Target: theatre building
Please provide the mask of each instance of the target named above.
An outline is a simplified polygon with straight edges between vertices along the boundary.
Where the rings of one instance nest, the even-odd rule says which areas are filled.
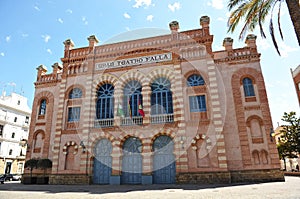
[[[37,67],[37,75],[28,144],[27,160],[33,158],[47,158],[52,159],[53,165],[49,174],[51,184],[146,184],[177,183],[220,183],[282,181],[284,177],[280,170],[280,164],[275,142],[270,139],[272,124],[264,80],[260,64],[260,55],[257,51],[255,35],[248,35],[243,48],[233,49],[233,39],[225,38],[223,42],[224,50],[212,51],[213,34],[210,34],[209,17],[204,16],[200,18],[200,28],[192,30],[180,31],[178,22],[174,21],[169,24],[170,34],[134,40],[99,45],[95,35],[88,37],[88,46],[76,48],[69,38],[64,43],[64,55],[60,63],[54,63],[50,74],[44,65]],[[28,176],[30,171],[26,170]]]

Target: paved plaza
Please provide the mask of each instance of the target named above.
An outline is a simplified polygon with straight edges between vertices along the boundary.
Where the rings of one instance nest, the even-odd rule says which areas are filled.
[[[213,199],[217,198],[224,199],[228,198],[233,199],[238,199],[242,198],[249,199],[255,198],[256,199],[260,198],[277,199],[277,198],[292,199],[300,198],[300,177],[295,177],[287,176],[285,178],[285,182],[278,182],[254,184],[215,185],[134,185],[82,185],[24,185],[18,182],[8,182],[4,184],[0,184],[0,199],[6,198],[11,199],[80,199],[102,198],[105,199],[121,198],[144,199],[158,199],[162,198],[167,199]]]

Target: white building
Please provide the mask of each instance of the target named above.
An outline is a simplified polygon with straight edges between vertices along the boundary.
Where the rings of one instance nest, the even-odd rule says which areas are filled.
[[[7,97],[4,91],[0,98],[0,173],[23,173],[24,167],[29,129],[31,110],[26,102],[28,102],[27,98],[16,93],[12,93]]]

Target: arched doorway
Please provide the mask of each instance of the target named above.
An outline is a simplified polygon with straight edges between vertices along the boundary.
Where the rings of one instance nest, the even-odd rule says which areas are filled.
[[[173,153],[174,148],[174,144],[172,139],[169,136],[163,135],[156,138],[153,144],[154,153],[153,164],[153,183],[156,184],[171,184],[175,183],[176,170],[175,157]]]
[[[96,145],[94,149],[94,155],[95,153],[94,162],[93,179],[93,183],[98,184],[108,184],[110,183],[110,179],[112,168],[112,156],[111,158],[112,147],[111,142],[107,139],[101,139]]]
[[[124,184],[141,184],[142,180],[142,158],[141,154],[142,150],[142,144],[140,140],[138,138],[134,137],[130,137],[124,142],[123,149],[122,170],[121,183]]]

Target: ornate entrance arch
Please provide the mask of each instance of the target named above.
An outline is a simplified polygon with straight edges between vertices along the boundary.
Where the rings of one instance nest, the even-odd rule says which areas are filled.
[[[124,184],[141,184],[142,182],[142,158],[141,154],[142,150],[142,144],[140,140],[138,138],[134,137],[130,137],[124,142],[123,149],[122,170],[121,183]]]
[[[153,143],[154,156],[153,161],[153,183],[158,184],[170,184],[175,183],[176,171],[175,157],[173,153],[174,147],[174,142],[169,136],[163,135],[156,138]]]
[[[110,179],[112,168],[112,159],[111,155],[112,151],[112,146],[111,142],[107,139],[101,139],[96,145],[94,149],[95,159],[94,157],[93,183],[98,184],[108,184],[110,183]]]

